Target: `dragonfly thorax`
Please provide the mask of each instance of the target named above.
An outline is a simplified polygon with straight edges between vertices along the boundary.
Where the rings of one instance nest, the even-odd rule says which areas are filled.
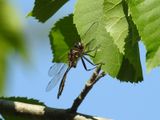
[[[81,56],[83,55],[84,51],[84,47],[82,43],[81,42],[77,42],[79,43],[76,43],[72,49],[70,51],[68,56],[69,62],[69,66],[72,67],[76,67],[78,61]]]

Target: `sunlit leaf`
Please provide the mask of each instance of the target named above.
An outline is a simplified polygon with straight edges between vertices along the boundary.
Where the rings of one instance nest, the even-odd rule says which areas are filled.
[[[104,0],[104,9],[105,23],[105,27],[107,31],[113,39],[115,44],[116,44],[119,49],[120,52],[123,53],[124,53],[125,38],[127,37],[128,33],[128,24],[124,13],[123,10],[122,0]]]
[[[109,21],[105,19],[104,4],[104,0],[95,0],[97,1],[89,0],[78,0],[77,4],[75,8],[74,18],[74,22],[76,25],[78,31],[81,36],[82,37],[86,32],[89,28],[92,29],[90,33],[87,34],[87,36],[91,36],[83,39],[82,40],[83,43],[85,44],[91,41],[92,48],[98,48],[96,55],[96,57],[92,60],[96,63],[102,63],[106,64],[102,66],[102,69],[107,73],[114,77],[116,77],[119,71],[122,61],[122,55],[119,50],[117,46],[114,42],[115,42],[113,38],[110,34],[105,27],[108,22]],[[97,24],[96,25],[92,27],[93,24]]]
[[[147,69],[150,70],[155,67],[159,66],[160,64],[160,28],[159,30],[160,22],[160,1],[158,0],[128,0],[131,13],[133,20],[137,26],[137,28],[141,37],[141,39],[146,47],[147,51],[146,60],[147,58]]]

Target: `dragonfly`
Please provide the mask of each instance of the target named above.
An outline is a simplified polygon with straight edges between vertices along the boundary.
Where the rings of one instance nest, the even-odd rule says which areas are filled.
[[[97,64],[92,63],[86,56],[87,55],[91,57],[95,57],[97,49],[96,47],[95,49],[86,51],[85,48],[85,47],[82,42],[77,42],[69,52],[68,55],[68,65],[64,63],[55,63],[50,67],[49,72],[49,76],[53,77],[50,82],[49,82],[47,87],[46,90],[47,91],[49,91],[55,87],[60,80],[61,80],[58,91],[57,98],[58,98],[58,100],[61,95],[65,85],[66,77],[68,73],[71,69],[72,68],[76,68],[78,61],[81,60],[84,67],[86,71],[89,71],[94,69]],[[95,67],[88,69],[85,62],[86,61]],[[89,54],[90,52],[94,51],[95,51],[95,55],[93,55],[93,56]],[[90,41],[87,45],[85,46],[89,45]]]

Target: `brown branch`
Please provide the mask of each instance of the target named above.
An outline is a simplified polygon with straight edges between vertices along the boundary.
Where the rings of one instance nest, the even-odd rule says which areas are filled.
[[[96,117],[91,116],[78,113],[71,113],[66,110],[62,109],[57,109],[51,108],[44,106],[40,105],[36,105],[20,102],[16,102],[5,100],[1,100],[0,98],[0,112],[2,115],[13,116],[25,118],[28,118],[30,120],[110,120],[108,119],[107,119]]]
[[[75,99],[73,104],[70,110],[70,111],[74,113],[75,112],[76,112],[78,108],[83,101],[86,96],[89,92],[93,86],[99,79],[105,75],[105,74],[103,71],[100,75],[101,68],[101,65],[97,67],[95,71],[91,77],[87,82],[85,85],[84,89],[83,90],[77,98]]]

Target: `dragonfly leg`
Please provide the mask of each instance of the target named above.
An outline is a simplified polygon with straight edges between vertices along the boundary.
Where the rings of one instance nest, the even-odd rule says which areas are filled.
[[[81,57],[83,58],[89,63],[94,66],[97,66],[87,58],[84,56]]]
[[[97,63],[95,64],[89,60],[89,59],[84,56],[82,56],[82,59],[84,62],[83,58],[89,63],[94,66],[96,66],[96,67],[90,69],[92,70],[96,68],[97,66],[98,65],[104,65],[104,63]]]
[[[86,53],[83,55],[86,55],[90,57],[95,58],[96,54],[93,55]]]
[[[84,61],[85,58],[83,57],[81,57],[81,60],[84,67],[86,71],[90,71],[96,68],[96,67],[88,69],[85,62]],[[90,62],[87,58],[87,60],[91,65],[91,60]],[[93,62],[92,65],[94,65]],[[83,60],[83,58],[84,58],[84,59]]]
[[[93,58],[95,58],[95,57],[97,53],[97,51],[100,46],[98,46],[93,49],[89,50],[84,53],[84,55],[87,55]],[[94,55],[88,54],[92,52],[95,51]]]

